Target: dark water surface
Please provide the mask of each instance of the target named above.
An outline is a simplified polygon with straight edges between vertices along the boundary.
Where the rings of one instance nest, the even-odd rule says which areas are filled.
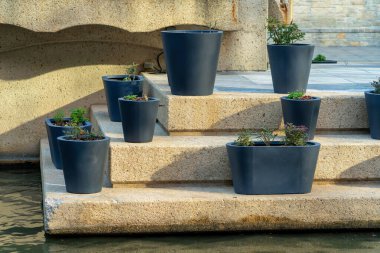
[[[41,197],[40,174],[38,168],[6,168],[0,167],[0,252],[126,252],[207,252],[261,252],[316,252],[380,252],[380,231],[353,232],[303,233],[276,233],[216,234],[149,236],[90,237],[54,238],[44,236],[41,206]]]

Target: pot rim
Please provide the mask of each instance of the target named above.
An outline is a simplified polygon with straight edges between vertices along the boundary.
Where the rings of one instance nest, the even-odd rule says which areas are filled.
[[[153,97],[148,97],[149,100],[147,101],[137,100],[139,101],[131,100],[127,100],[122,97],[117,99],[119,100],[117,101],[127,102],[142,103],[146,103],[158,101],[158,102],[161,101],[157,98]]]
[[[71,126],[59,126],[52,124],[52,122],[53,118],[46,118],[45,120],[46,124],[50,127],[61,128],[74,128]],[[89,121],[84,121],[85,124],[79,127],[81,128],[89,126],[92,126],[92,123]],[[70,117],[64,117],[64,120],[69,120],[72,118]]]
[[[281,99],[283,100],[292,101],[303,102],[314,101],[318,101],[322,99],[320,97],[310,96],[313,98],[311,99],[304,100],[300,99],[291,99],[286,97],[288,96],[282,96]]]
[[[310,145],[300,146],[288,146],[284,145],[272,146],[261,145],[259,146],[253,145],[255,146],[240,146],[233,144],[236,142],[229,142],[225,145],[228,147],[241,148],[278,148],[310,148],[319,147],[320,145],[320,143],[319,142],[311,141],[307,141],[307,145],[308,144]],[[270,143],[283,143],[279,141],[278,141],[274,141]],[[255,143],[262,143],[262,144],[264,143],[259,141]]]
[[[131,81],[118,80],[113,78],[124,78],[130,75],[125,74],[121,74],[119,75],[108,75],[102,76],[102,80],[104,81],[108,81],[124,83],[132,82],[132,80],[129,80]],[[143,81],[144,79],[145,78],[141,75],[134,75],[140,79],[136,80],[133,80],[134,81]]]
[[[172,34],[176,33],[181,34],[223,34],[223,31],[211,29],[212,30],[169,30],[161,31],[161,33],[165,33]]]
[[[104,136],[104,139],[96,140],[71,140],[65,139],[68,137],[66,136],[60,136],[56,138],[58,139],[56,140],[60,141],[71,142],[86,143],[101,142],[108,141],[111,139],[107,136]]]
[[[298,47],[303,46],[308,47],[312,47],[316,46],[314,44],[302,43],[294,43],[292,44],[267,44],[267,46],[280,47]]]
[[[366,94],[372,95],[376,95],[374,96],[380,95],[380,92],[379,94],[374,92],[374,90],[370,90],[363,92]]]

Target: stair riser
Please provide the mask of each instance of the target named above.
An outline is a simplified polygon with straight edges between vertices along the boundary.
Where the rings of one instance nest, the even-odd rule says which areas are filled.
[[[213,145],[203,146],[194,146],[184,147],[172,145],[168,146],[143,145],[137,146],[131,145],[127,146],[115,145],[111,144],[110,163],[111,182],[115,185],[124,184],[166,183],[185,182],[193,183],[196,182],[224,182],[232,180],[225,146],[225,142],[221,143],[215,143],[221,139],[213,141]],[[315,180],[371,180],[380,179],[380,141],[378,144],[367,145],[363,144],[356,145],[336,144],[322,145],[320,152],[315,176]]]

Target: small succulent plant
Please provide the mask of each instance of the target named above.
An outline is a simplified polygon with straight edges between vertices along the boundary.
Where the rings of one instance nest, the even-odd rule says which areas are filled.
[[[277,18],[269,17],[268,20],[267,28],[269,33],[268,40],[273,40],[274,44],[281,45],[293,44],[297,41],[302,40],[304,39],[305,33],[301,31],[295,23],[286,24],[276,19]]]
[[[285,145],[290,146],[305,146],[307,142],[308,136],[307,131],[307,127],[303,126],[296,126],[293,124],[289,123],[285,125],[285,137],[284,139]]]
[[[371,82],[371,84],[374,88],[374,93],[379,94],[380,94],[380,78],[379,76],[378,80],[373,80],[375,81]]]
[[[129,95],[122,97],[126,100],[137,101],[147,101],[150,99],[145,95],[141,97],[136,96],[138,95]]]
[[[304,92],[297,91],[293,92],[290,92],[288,96],[287,97],[288,99],[301,100],[308,100],[312,99],[312,97],[307,95],[306,96]]]
[[[53,117],[53,118],[55,125],[61,126],[65,125],[65,123],[64,119],[65,115],[63,110],[58,110]]]
[[[103,134],[99,132],[95,132],[93,131],[89,132],[88,130],[80,128],[79,126],[75,126],[69,130],[64,132],[67,139],[72,140],[88,141],[95,140],[100,140],[105,138]]]
[[[84,108],[76,108],[72,110],[70,115],[71,119],[70,124],[72,126],[79,126],[83,124],[84,122],[89,120],[89,119],[85,117],[87,110]]]
[[[127,65],[126,68],[126,72],[127,76],[122,80],[125,81],[129,81],[136,80],[136,75],[138,75],[138,67],[139,65],[134,63],[134,61],[131,65]]]

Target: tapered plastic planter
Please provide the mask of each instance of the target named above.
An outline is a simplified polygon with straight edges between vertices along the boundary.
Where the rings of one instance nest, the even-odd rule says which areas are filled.
[[[54,119],[50,118],[46,118],[48,119],[45,119],[45,124],[47,131],[50,149],[51,156],[53,163],[57,169],[62,169],[62,160],[59,152],[57,138],[66,134],[64,133],[71,130],[73,128],[69,126],[60,126],[54,125]],[[80,128],[85,129],[90,132],[91,130],[92,125],[91,123],[86,121]],[[63,120],[68,121],[72,120],[70,119],[72,118],[66,118]]]
[[[198,31],[192,30],[170,30],[161,32],[164,50],[165,59],[169,83],[172,95],[197,96],[211,95],[213,92],[217,68],[222,35],[223,31],[209,30]]]
[[[376,139],[380,139],[380,94],[377,94],[372,91],[368,91],[366,92],[365,93],[365,97],[368,116],[369,125],[371,138]]]
[[[281,102],[284,121],[285,124],[291,123],[297,126],[301,126],[302,125],[308,128],[307,135],[308,133],[308,139],[310,140],[314,139],[318,116],[320,107],[321,99],[317,97],[311,97],[313,98],[308,100],[294,99],[290,99],[286,97],[281,97]]]
[[[314,45],[304,44],[293,44],[289,45],[267,45],[269,59],[274,92],[277,93],[281,93],[285,94],[296,91],[306,91],[308,82],[314,49]]]
[[[266,146],[262,143],[258,143],[254,146],[238,146],[233,143],[226,143],[232,175],[234,191],[239,194],[245,194],[249,195],[258,194],[296,194],[309,193],[311,190],[319,152],[320,144],[315,142],[308,142],[306,146],[284,146],[279,142],[272,142],[273,146]]]
[[[103,179],[106,160],[109,147],[110,139],[106,137],[100,140],[83,141],[77,140],[71,140],[66,136],[57,137],[60,152],[62,159],[63,170],[66,187],[67,192],[71,193],[84,194],[96,193],[102,190]]]
[[[159,100],[155,98],[151,98],[147,101],[138,101],[126,100],[122,98],[119,98],[119,103],[121,115],[124,138],[126,142],[138,143],[151,142],[153,138],[154,131],[157,115],[159,103]]]
[[[143,77],[136,75],[137,80],[124,81],[122,80],[129,75],[112,75],[110,76],[103,76],[102,78],[104,86],[108,109],[110,120],[116,122],[121,122],[120,112],[119,108],[118,99],[119,98],[129,95],[134,95],[141,96],[143,91]]]

